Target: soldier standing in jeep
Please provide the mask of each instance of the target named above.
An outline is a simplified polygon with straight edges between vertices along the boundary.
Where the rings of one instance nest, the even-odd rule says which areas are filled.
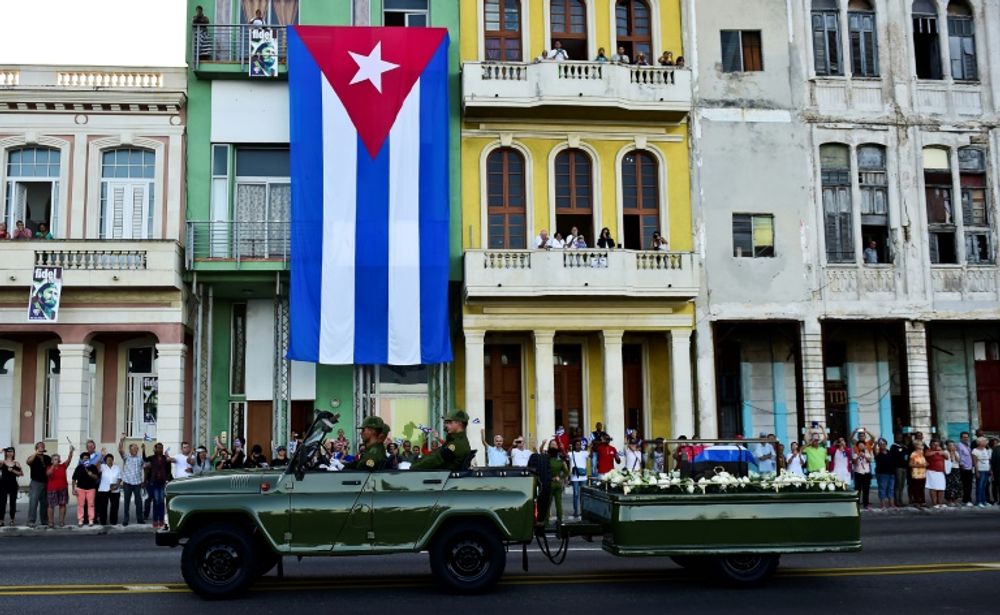
[[[443,445],[412,465],[411,470],[424,470],[445,469],[453,471],[460,469],[464,460],[472,450],[470,445],[465,430],[469,420],[468,414],[462,410],[457,410],[444,418],[444,424],[447,435]]]

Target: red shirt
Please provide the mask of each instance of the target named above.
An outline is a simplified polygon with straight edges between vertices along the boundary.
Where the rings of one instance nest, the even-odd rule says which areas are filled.
[[[67,469],[69,462],[68,460],[61,464],[51,466],[47,481],[47,491],[60,491],[68,488],[67,473]]]
[[[613,470],[617,451],[612,445],[602,444],[597,447],[598,465],[598,474],[604,474]]]
[[[944,472],[945,468],[945,455],[943,454],[933,455],[933,451],[929,450],[925,452],[925,457],[928,463],[927,468],[928,471]]]

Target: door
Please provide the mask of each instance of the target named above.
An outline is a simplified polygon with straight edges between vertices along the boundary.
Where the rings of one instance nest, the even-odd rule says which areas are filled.
[[[314,404],[310,401],[292,401],[290,412],[290,433],[293,432],[304,435],[311,423],[313,418],[313,410]]]
[[[145,239],[150,235],[149,222],[150,218],[149,199],[149,188],[148,183],[130,183],[108,182],[106,189],[110,192],[108,203],[109,210],[104,212],[104,237],[108,239]]]
[[[556,344],[554,348],[554,374],[555,406],[556,426],[551,426],[553,430],[561,426],[570,434],[582,432],[583,426],[583,417],[582,348],[579,344]],[[548,433],[539,433],[539,438],[548,437]]]
[[[510,441],[522,432],[521,349],[519,345],[504,345],[490,344],[485,347],[484,354],[485,384],[485,425],[488,430],[488,436],[499,434],[504,435],[506,443]]]
[[[322,552],[336,549],[345,552],[366,552],[371,550],[372,512],[372,494],[370,484],[371,473],[359,471],[328,472],[324,470],[306,472],[302,479],[289,483],[290,493],[290,526],[292,550]]]
[[[388,550],[411,549],[428,530],[435,516],[440,512],[436,507],[440,494],[449,475],[448,471],[403,471],[376,471],[371,475],[373,504],[373,550]]]
[[[249,401],[247,405],[246,438],[245,449],[249,452],[253,445],[258,444],[266,451],[265,455],[269,454],[272,437],[272,424],[273,406],[271,401]]]
[[[981,428],[989,432],[1000,431],[1000,360],[990,360],[986,361],[975,361],[977,388],[977,396],[980,413]]]
[[[642,367],[642,346],[638,344],[624,344],[623,351],[624,401],[626,416],[626,428],[636,430],[640,437],[648,439],[653,436],[646,431],[645,421]]]

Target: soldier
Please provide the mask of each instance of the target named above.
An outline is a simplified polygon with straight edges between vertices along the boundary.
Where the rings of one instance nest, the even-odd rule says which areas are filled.
[[[462,410],[457,410],[444,418],[444,426],[447,433],[445,441],[443,445],[418,461],[410,467],[414,470],[430,470],[441,469],[454,471],[460,469],[465,459],[472,450],[465,431],[469,421],[468,414]]]
[[[346,469],[352,469],[372,471],[379,469],[385,464],[386,458],[385,449],[382,443],[383,434],[387,433],[387,426],[380,417],[371,416],[364,419],[361,426],[361,438],[364,443],[364,451],[357,460],[345,466]]]

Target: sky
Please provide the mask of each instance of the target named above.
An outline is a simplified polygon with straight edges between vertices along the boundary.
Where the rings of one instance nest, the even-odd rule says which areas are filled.
[[[186,0],[0,0],[5,24],[3,42],[0,46],[0,65],[35,64],[132,66],[181,66],[185,65]]]

